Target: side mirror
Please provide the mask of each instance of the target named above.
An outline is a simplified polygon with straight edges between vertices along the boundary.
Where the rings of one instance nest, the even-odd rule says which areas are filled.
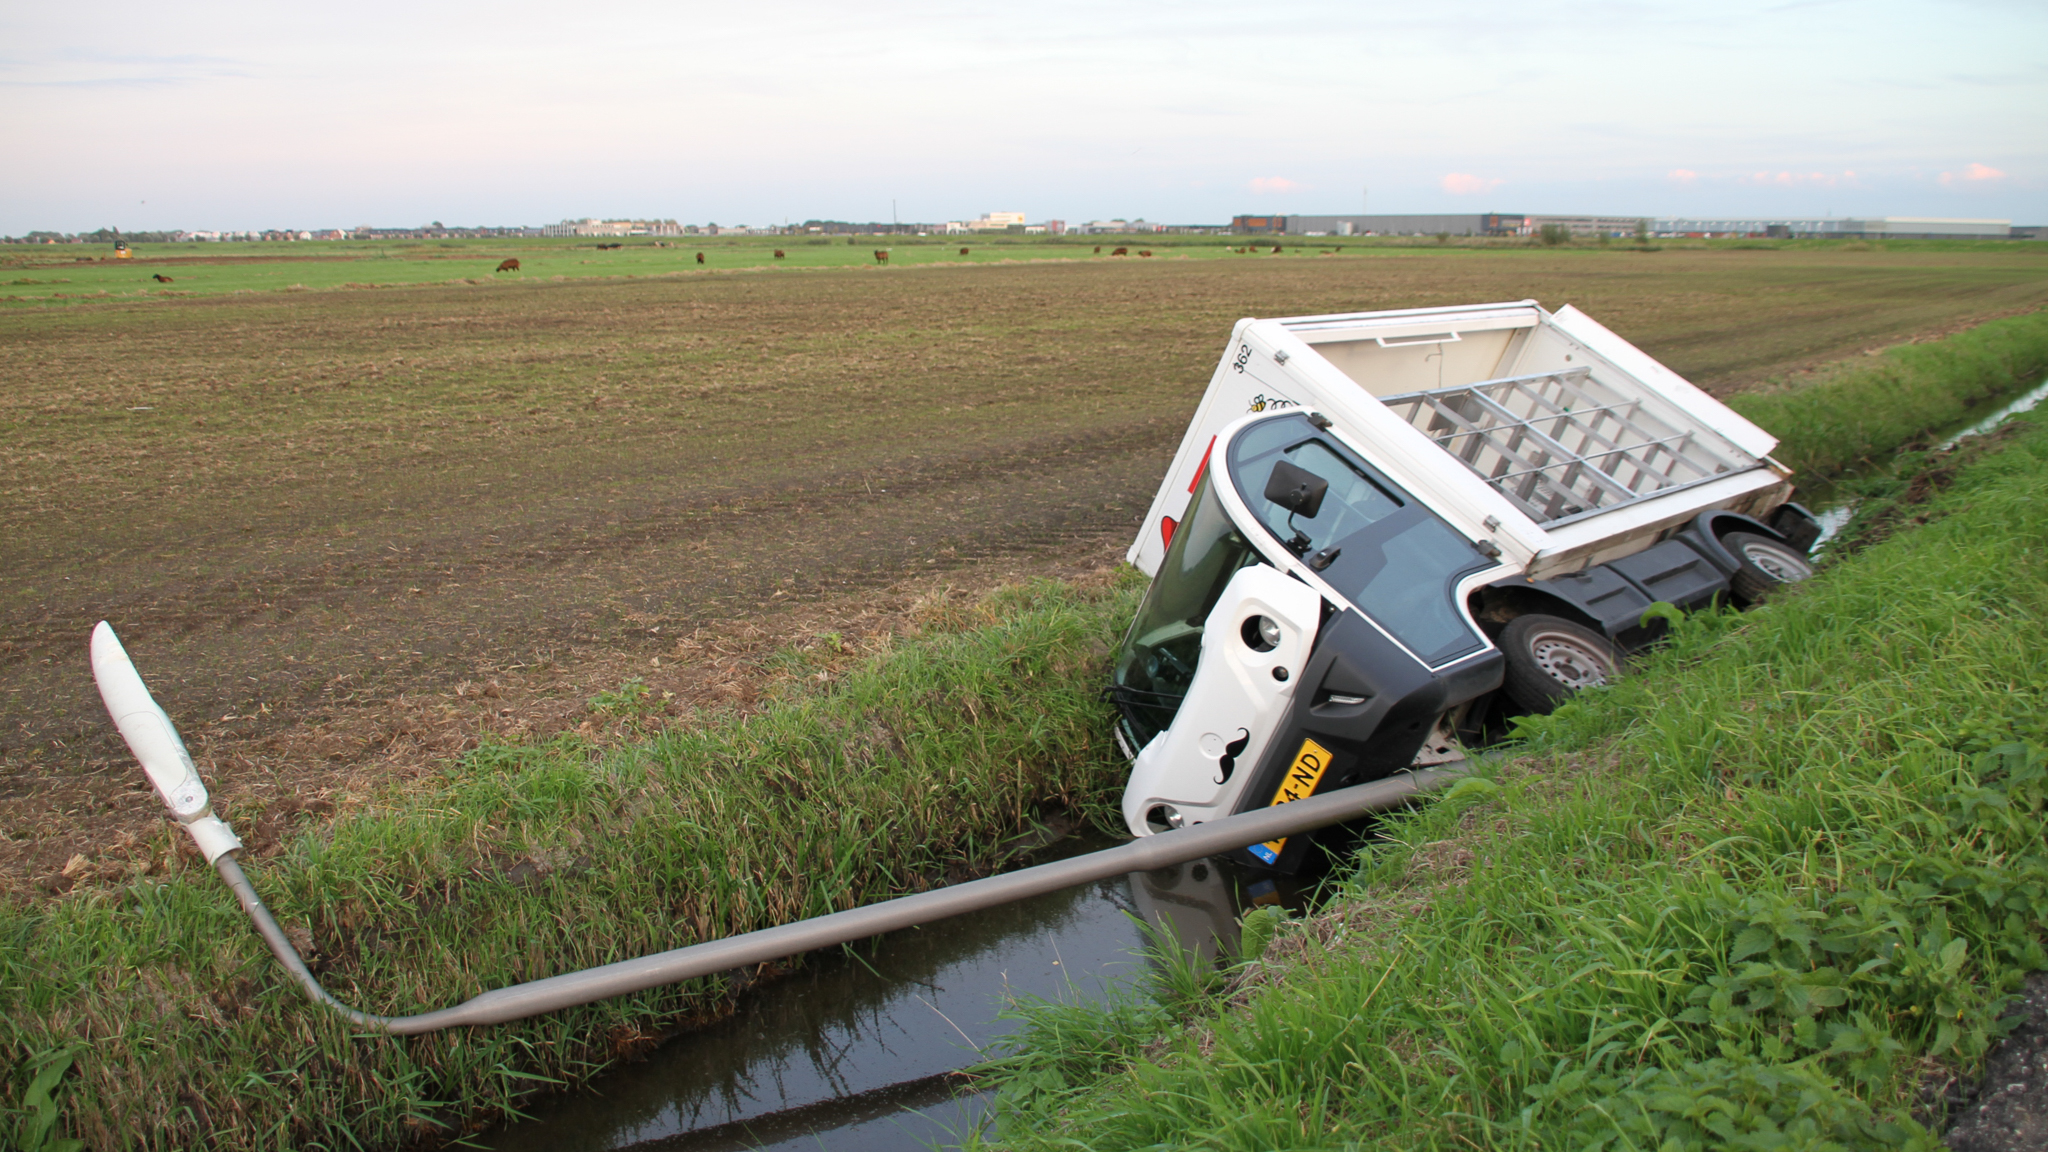
[[[1328,480],[1285,460],[1275,462],[1263,493],[1267,500],[1294,513],[1313,519],[1317,516],[1328,489]]]

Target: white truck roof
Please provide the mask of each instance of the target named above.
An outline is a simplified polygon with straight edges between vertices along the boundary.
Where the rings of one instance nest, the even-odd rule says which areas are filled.
[[[1776,439],[1569,304],[1555,314],[1528,300],[1511,303],[1240,321],[1127,557],[1149,575],[1156,574],[1167,541],[1184,512],[1219,431],[1250,413],[1297,407],[1319,410],[1333,421],[1332,431],[1469,536],[1497,541],[1505,560],[1538,577],[1569,571],[1641,548],[1644,539],[1710,508],[1738,506],[1784,484],[1787,473],[1768,457]]]

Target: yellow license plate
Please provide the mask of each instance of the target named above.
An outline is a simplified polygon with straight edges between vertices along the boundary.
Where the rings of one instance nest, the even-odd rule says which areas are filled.
[[[1328,770],[1333,754],[1312,739],[1305,739],[1269,806],[1275,806],[1310,797]],[[1285,837],[1249,847],[1248,851],[1267,864],[1275,864],[1286,843]]]

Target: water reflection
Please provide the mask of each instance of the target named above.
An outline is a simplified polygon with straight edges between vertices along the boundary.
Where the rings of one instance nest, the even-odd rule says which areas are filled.
[[[1142,976],[1144,940],[1132,914],[1157,919],[1209,958],[1234,949],[1238,910],[1254,903],[1288,902],[1300,907],[1300,894],[1217,861],[1200,861],[1075,888],[889,935],[877,946],[815,957],[804,971],[746,995],[730,1019],[674,1039],[643,1062],[608,1072],[590,1092],[550,1099],[529,1110],[535,1118],[486,1135],[479,1143],[496,1151],[654,1149],[700,1152],[741,1148],[862,1150],[922,1148],[972,1124],[981,1110],[980,1098],[959,1093],[953,1072],[977,1062],[977,1051],[1017,1026],[996,1016],[1016,996],[1054,999],[1101,996],[1106,983]],[[1056,856],[1112,846],[1108,839],[1075,837]]]
[[[1847,526],[1861,503],[1859,497],[1835,501],[1838,483],[1829,481],[1800,496],[1824,507],[1817,515],[1822,530],[1810,550],[1817,555]],[[2048,380],[1989,415],[1975,421],[1952,434],[1939,445],[1940,450],[1951,449],[1964,439],[1993,431],[2009,417],[2030,411],[2048,399]]]

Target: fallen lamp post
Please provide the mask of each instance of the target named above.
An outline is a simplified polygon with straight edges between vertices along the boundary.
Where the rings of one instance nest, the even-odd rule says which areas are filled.
[[[862,939],[1126,873],[1161,868],[1329,826],[1400,806],[1463,775],[1461,766],[1415,770],[1296,801],[1148,836],[1096,852],[782,925],[496,989],[447,1008],[406,1016],[375,1015],[345,1005],[320,986],[235,859],[242,846],[228,825],[213,814],[204,785],[168,714],[153,699],[110,626],[103,620],[94,630],[90,649],[95,678],[110,715],[164,803],[233,892],[272,952],[308,996],[363,1029],[401,1036],[508,1022]]]

